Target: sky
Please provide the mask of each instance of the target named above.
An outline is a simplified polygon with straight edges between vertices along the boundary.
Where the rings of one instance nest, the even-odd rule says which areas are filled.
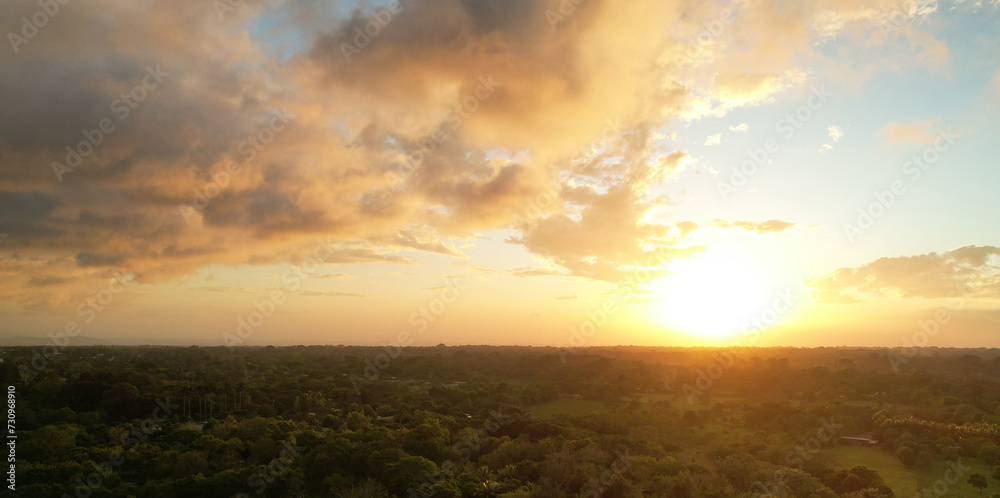
[[[79,341],[181,345],[350,344],[391,346],[488,344],[578,347],[609,345],[975,347],[1000,345],[1000,141],[1000,1],[739,0],[722,2],[642,0],[411,0],[368,2],[270,1],[97,1],[82,3],[3,2],[0,12],[0,174],[0,344],[38,337],[63,345]]]

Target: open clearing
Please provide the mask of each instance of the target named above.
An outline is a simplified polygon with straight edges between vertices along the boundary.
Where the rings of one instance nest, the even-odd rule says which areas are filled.
[[[924,489],[933,489],[937,481],[943,481],[949,462],[937,462],[931,468],[924,470],[907,468],[891,453],[883,449],[847,446],[838,446],[825,450],[821,454],[829,458],[829,464],[833,469],[850,468],[857,465],[863,465],[878,472],[897,497],[906,498],[916,496]],[[954,484],[950,484],[944,494],[939,495],[932,491],[931,496],[973,497],[980,496],[979,491],[966,482],[970,473],[979,473],[987,477],[989,485],[983,492],[984,497],[1000,491],[1000,483],[990,477],[990,470],[981,460],[961,458],[962,465],[973,469],[965,474]],[[939,482],[937,491],[943,489]]]
[[[605,402],[600,401],[570,398],[564,398],[532,406],[528,409],[531,413],[540,418],[547,419],[554,417],[561,414],[580,415],[584,415],[602,412],[606,410]]]

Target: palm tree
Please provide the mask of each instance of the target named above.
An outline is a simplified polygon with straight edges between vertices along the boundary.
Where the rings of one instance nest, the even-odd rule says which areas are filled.
[[[222,396],[223,400],[222,407],[222,414],[224,415],[226,410],[227,404],[227,399],[228,391],[232,389],[232,384],[228,381],[223,381],[222,386]]]
[[[189,396],[193,391],[192,387],[186,383],[181,389],[183,396],[182,413],[190,418],[190,407]]]
[[[246,387],[246,383],[243,381],[241,381],[237,383],[237,387],[239,391],[239,399],[238,397],[239,404],[239,408],[237,409],[242,409],[243,393]]]
[[[204,386],[200,386],[195,389],[196,393],[196,398],[198,402],[199,412],[199,420],[204,420],[204,395],[205,391]]]
[[[205,394],[206,403],[208,410],[209,414],[209,418],[214,418],[214,402],[216,398],[216,394],[209,392]]]

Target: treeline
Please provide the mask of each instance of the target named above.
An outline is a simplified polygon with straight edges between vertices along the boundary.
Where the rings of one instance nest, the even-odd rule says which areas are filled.
[[[51,356],[25,383],[23,367],[38,357],[32,348],[9,348],[0,353],[0,377],[18,390],[18,492],[25,496],[242,497],[246,496],[359,497],[536,497],[603,496],[612,497],[893,496],[877,472],[863,467],[834,468],[820,451],[838,445],[841,437],[870,433],[907,465],[921,467],[961,454],[996,465],[991,447],[966,435],[943,434],[901,421],[920,420],[960,427],[982,427],[1000,422],[1000,368],[995,355],[953,351],[914,359],[931,367],[894,374],[882,350],[745,350],[736,355],[726,351],[635,348],[582,349],[463,347],[407,348],[366,376],[380,348],[334,347],[244,348],[68,347]],[[695,396],[683,386],[697,386]]]

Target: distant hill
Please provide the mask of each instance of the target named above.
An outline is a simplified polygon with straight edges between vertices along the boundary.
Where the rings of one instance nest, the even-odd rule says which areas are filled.
[[[86,336],[77,336],[70,339],[66,346],[80,346],[113,345],[120,346],[165,345],[188,346],[192,343],[180,341],[173,342],[159,338],[155,339],[151,338],[123,338],[119,337],[111,338],[98,338]],[[54,344],[51,338],[43,336],[15,336],[10,338],[0,338],[0,346],[42,346]]]
[[[0,345],[7,346],[43,346],[53,344],[53,340],[48,337],[26,336],[17,336],[9,338],[4,338],[0,339]],[[109,342],[94,338],[85,336],[78,336],[70,339],[68,346],[77,345],[84,346],[105,344]]]

